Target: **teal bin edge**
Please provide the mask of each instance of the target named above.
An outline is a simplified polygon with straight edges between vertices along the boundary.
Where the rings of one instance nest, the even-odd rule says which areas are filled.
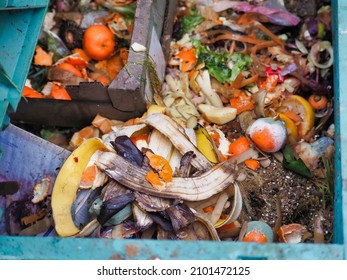
[[[335,57],[334,62],[334,72],[335,102],[334,106],[335,110],[334,114],[335,118],[335,143],[336,150],[335,155],[335,187],[334,230],[334,243],[343,244],[344,248],[344,259],[347,259],[347,246],[346,242],[347,238],[347,157],[347,134],[346,130],[347,116],[346,112],[347,108],[347,80],[345,77],[347,66],[347,53],[344,51],[347,46],[347,2],[342,0],[333,1],[333,15],[332,13],[334,36],[334,53]]]
[[[24,0],[0,0],[0,9],[17,9],[30,8],[28,9],[42,7],[47,7],[48,3],[48,1],[46,0],[30,0],[32,1]]]
[[[342,245],[334,244],[295,244],[291,245],[283,244],[264,244],[235,242],[193,241],[172,241],[164,240],[160,241],[150,240],[122,240],[79,238],[27,237],[15,237],[0,237],[0,259],[39,259],[104,260],[112,259],[145,260],[152,259],[173,260],[202,259],[209,260],[216,259],[263,260],[302,260],[307,259],[311,260],[315,259],[320,260],[339,260],[343,259],[343,250]]]
[[[128,240],[93,239],[87,238],[24,237],[8,236],[0,236],[0,259],[128,259],[164,259],[168,260],[181,259],[279,259],[288,260],[292,259],[303,260],[307,259],[332,260],[346,259],[347,247],[345,243],[347,239],[347,140],[347,132],[343,125],[347,120],[346,108],[347,104],[347,79],[343,78],[347,67],[347,52],[341,51],[347,47],[347,4],[342,0],[332,0],[333,14],[335,64],[334,68],[335,74],[334,82],[335,92],[335,112],[336,140],[335,175],[334,239],[332,244],[282,244],[276,243],[264,244],[233,242],[226,241],[222,242],[204,241],[195,242],[183,241]]]
[[[0,131],[9,124],[10,120],[8,113],[16,111],[30,66],[41,28],[48,6],[49,0],[33,0],[29,2],[28,0],[0,0],[0,91]]]

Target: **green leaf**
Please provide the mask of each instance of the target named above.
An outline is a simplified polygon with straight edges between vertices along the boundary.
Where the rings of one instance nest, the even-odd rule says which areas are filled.
[[[242,54],[236,54],[232,55],[218,50],[214,51],[210,50],[208,46],[202,46],[200,41],[196,40],[193,40],[193,46],[197,49],[196,53],[198,57],[198,61],[197,64],[204,63],[206,68],[208,69],[210,75],[216,79],[221,83],[225,83],[227,82],[232,83],[241,72],[245,70],[245,68],[251,64],[251,60],[250,56]],[[227,65],[231,61],[234,63],[233,68],[229,69]]]
[[[307,167],[304,162],[300,159],[296,159],[293,152],[292,148],[287,145],[283,150],[284,159],[283,162],[283,167],[296,173],[305,177],[311,178],[313,176],[311,172]]]
[[[204,21],[204,17],[199,14],[198,14],[197,10],[193,9],[189,9],[189,14],[182,17],[179,22],[181,28],[179,32],[178,31],[178,36],[179,38],[183,37],[184,34],[188,33],[195,27]]]
[[[50,137],[55,133],[51,131],[46,129],[41,129],[40,132],[41,139],[42,138],[46,140],[50,139]]]

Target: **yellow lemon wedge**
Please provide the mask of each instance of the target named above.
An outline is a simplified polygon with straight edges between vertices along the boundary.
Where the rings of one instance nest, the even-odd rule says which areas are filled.
[[[304,98],[298,95],[290,95],[282,102],[281,106],[278,111],[291,119],[295,124],[297,128],[297,132],[299,137],[303,137],[310,131],[314,124],[315,120],[315,116],[314,111],[312,107],[308,101]]]
[[[279,117],[285,124],[287,132],[287,138],[289,143],[291,144],[295,143],[298,139],[298,131],[294,121],[282,113],[281,114],[280,112]]]

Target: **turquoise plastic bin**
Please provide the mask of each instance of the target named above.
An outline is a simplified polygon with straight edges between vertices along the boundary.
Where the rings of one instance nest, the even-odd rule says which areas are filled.
[[[8,112],[14,112],[17,108],[29,69],[37,41],[47,8],[49,0],[0,0],[0,131],[9,124],[10,120]]]
[[[343,123],[347,124],[347,79],[343,76],[347,68],[347,20],[347,1],[342,0],[336,1],[332,0],[333,7],[335,60],[335,112],[336,138],[335,176],[336,180],[335,189],[335,201],[334,238],[332,244],[281,244],[277,243],[267,244],[232,242],[226,242],[200,241],[196,242],[178,241],[130,240],[89,239],[42,237],[28,237],[0,236],[0,259],[151,259],[155,258],[164,259],[277,259],[311,259],[329,260],[340,259],[346,259],[347,221],[347,131]]]

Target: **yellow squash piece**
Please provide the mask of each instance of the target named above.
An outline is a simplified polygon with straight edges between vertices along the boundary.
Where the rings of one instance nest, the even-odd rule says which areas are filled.
[[[107,148],[100,139],[92,138],[83,142],[68,158],[63,165],[56,179],[52,193],[52,201],[51,201],[53,217],[55,225],[55,229],[59,236],[67,237],[77,234],[80,230],[74,223],[71,212],[71,207],[76,198],[76,194],[81,180],[82,174],[86,167],[91,157],[97,150]]]

